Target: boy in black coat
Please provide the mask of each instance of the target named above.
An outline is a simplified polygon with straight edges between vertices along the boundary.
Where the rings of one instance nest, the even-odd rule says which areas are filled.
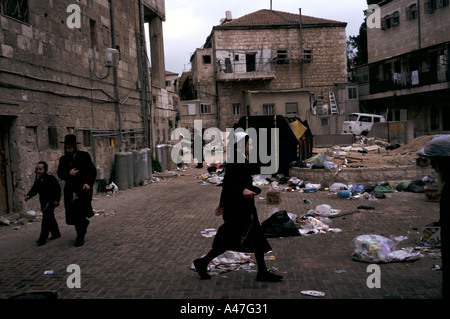
[[[48,170],[48,166],[46,162],[40,161],[36,167],[36,179],[32,187],[25,197],[25,202],[39,193],[41,209],[43,215],[41,227],[41,232],[39,238],[36,243],[40,246],[45,244],[49,234],[53,235],[48,239],[52,240],[61,237],[58,225],[54,213],[55,207],[59,206],[61,195],[61,188],[58,181],[54,176],[47,174]]]
[[[65,154],[60,159],[57,173],[60,179],[65,180],[64,193],[64,203],[66,214],[66,223],[69,225],[74,225],[76,230],[77,235],[76,239],[75,246],[83,246],[85,237],[89,223],[88,219],[94,215],[91,204],[93,192],[93,186],[95,182],[96,174],[96,169],[88,153],[77,149],[76,135],[69,134],[65,136],[64,145]]]

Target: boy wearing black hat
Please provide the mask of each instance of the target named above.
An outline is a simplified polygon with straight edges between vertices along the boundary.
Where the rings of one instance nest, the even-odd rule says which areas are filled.
[[[77,247],[83,245],[89,222],[88,218],[94,216],[91,204],[93,191],[93,186],[95,182],[96,174],[96,169],[88,152],[77,150],[77,145],[76,136],[72,134],[65,135],[64,146],[65,153],[60,159],[57,174],[59,178],[65,181],[64,192],[64,203],[66,215],[66,223],[69,225],[74,225],[76,230],[77,235],[75,245]]]

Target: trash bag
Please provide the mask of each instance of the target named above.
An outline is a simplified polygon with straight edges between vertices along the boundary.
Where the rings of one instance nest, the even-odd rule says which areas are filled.
[[[423,193],[425,192],[425,188],[424,187],[428,185],[432,185],[435,184],[435,183],[434,179],[430,176],[426,176],[422,178],[414,181],[409,184],[406,190],[411,192],[418,193]]]
[[[264,234],[267,238],[287,237],[294,236],[299,236],[300,234],[299,230],[289,216],[287,212],[283,210],[284,211],[279,211],[273,214],[261,224],[262,230]]]
[[[412,247],[399,250],[395,249],[397,243],[402,240],[406,239],[406,237],[400,237],[396,238],[391,236],[392,239],[390,239],[379,235],[370,234],[366,235],[361,235],[353,239],[352,242],[355,248],[351,258],[358,261],[372,263],[384,263],[415,260],[421,257],[420,251],[418,252],[414,252]]]

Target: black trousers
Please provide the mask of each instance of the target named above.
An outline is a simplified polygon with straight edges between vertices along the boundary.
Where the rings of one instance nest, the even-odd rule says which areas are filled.
[[[41,240],[45,240],[49,237],[50,232],[52,236],[60,236],[60,233],[57,221],[56,222],[55,214],[54,212],[55,208],[52,203],[48,203],[42,210],[43,216],[41,226],[41,232],[39,238]]]

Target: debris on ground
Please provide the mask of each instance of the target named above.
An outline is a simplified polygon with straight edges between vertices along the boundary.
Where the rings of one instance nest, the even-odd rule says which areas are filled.
[[[423,256],[420,251],[415,251],[414,247],[406,247],[396,251],[396,244],[407,238],[402,236],[389,238],[375,234],[359,235],[351,241],[355,249],[351,255],[353,260],[370,263],[384,263],[416,260]]]
[[[226,251],[225,253],[215,258],[209,263],[208,268],[209,274],[213,276],[232,271],[243,269],[249,272],[257,271],[250,268],[256,265],[255,262],[249,254],[233,251]],[[195,267],[193,263],[191,265],[191,269],[195,271]]]

